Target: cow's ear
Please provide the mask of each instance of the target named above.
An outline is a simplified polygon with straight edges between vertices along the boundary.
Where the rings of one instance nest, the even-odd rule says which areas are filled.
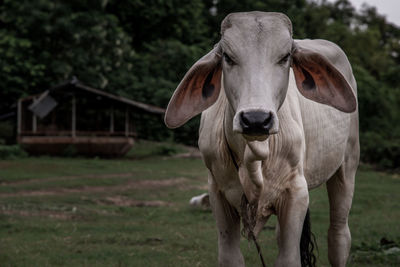
[[[222,72],[221,63],[221,55],[219,45],[217,45],[211,51],[199,60],[191,67],[182,80],[175,91],[168,105],[165,116],[165,124],[170,128],[176,128],[182,125],[190,119],[203,111],[212,105],[218,98],[221,86],[221,76]]]
[[[298,45],[295,41],[292,62],[292,66],[294,73],[297,87],[302,95],[307,98],[320,103],[329,105],[341,111],[349,113],[355,111],[357,106],[357,102],[352,88],[341,72],[322,54],[310,48]]]

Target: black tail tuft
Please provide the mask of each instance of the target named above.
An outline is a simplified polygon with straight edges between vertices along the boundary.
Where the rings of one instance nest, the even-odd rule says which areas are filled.
[[[304,222],[302,232],[300,244],[301,262],[301,266],[304,267],[315,267],[316,265],[316,257],[314,254],[314,247],[318,252],[318,249],[314,234],[311,232],[311,228],[310,215],[309,209],[307,209],[307,211]]]

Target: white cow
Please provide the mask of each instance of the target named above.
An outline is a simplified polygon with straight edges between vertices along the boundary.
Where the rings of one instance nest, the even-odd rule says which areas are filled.
[[[301,247],[303,226],[309,206],[309,190],[326,183],[330,205],[330,224],[328,234],[329,260],[332,266],[345,266],[349,253],[351,242],[348,220],[354,189],[354,179],[359,160],[358,118],[356,95],[356,84],[351,67],[345,54],[337,45],[325,40],[293,40],[291,21],[284,15],[279,13],[248,12],[230,14],[223,21],[221,27],[221,40],[210,52],[194,64],[180,83],[169,103],[165,118],[166,125],[171,128],[179,127],[192,117],[202,112],[199,142],[199,147],[209,172],[208,180],[210,199],[218,230],[219,266],[244,266],[244,260],[239,248],[241,216],[248,234],[258,234],[272,213],[278,216],[277,236],[279,251],[275,266],[292,266],[311,265],[312,261],[307,253],[308,245]]]

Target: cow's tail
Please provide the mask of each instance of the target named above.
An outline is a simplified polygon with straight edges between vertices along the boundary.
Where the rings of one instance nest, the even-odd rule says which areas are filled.
[[[315,267],[316,263],[316,257],[314,254],[314,250],[315,248],[318,252],[318,249],[314,234],[311,232],[311,228],[310,215],[309,209],[307,209],[307,211],[304,222],[302,232],[300,244],[301,262],[301,266],[304,267]]]

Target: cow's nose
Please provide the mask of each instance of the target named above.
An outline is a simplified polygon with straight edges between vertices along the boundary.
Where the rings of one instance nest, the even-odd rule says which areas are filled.
[[[273,124],[273,117],[271,112],[257,111],[250,111],[248,112],[242,112],[240,115],[240,122],[243,130],[243,134],[252,135],[267,135],[269,134],[269,130],[272,128]]]

